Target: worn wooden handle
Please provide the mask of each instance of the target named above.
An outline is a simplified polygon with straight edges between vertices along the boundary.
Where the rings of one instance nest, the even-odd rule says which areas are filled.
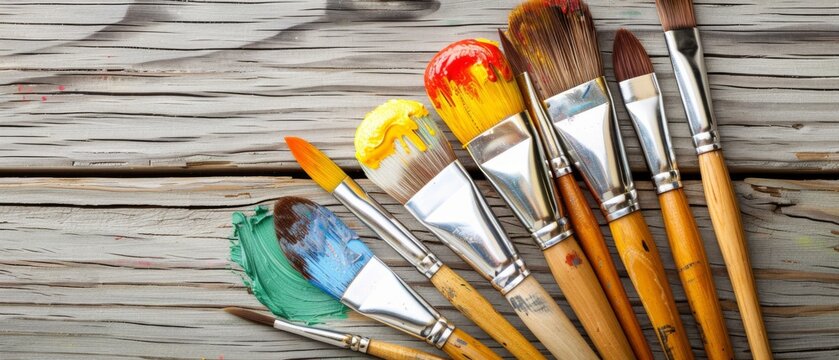
[[[608,359],[635,359],[634,353],[606,297],[588,260],[574,237],[572,236],[543,251],[550,269],[560,288],[594,344],[601,357]]]
[[[474,338],[458,328],[455,329],[447,340],[442,349],[445,352],[454,360],[473,360],[477,359],[500,360],[500,357],[487,347]]]
[[[476,324],[490,336],[509,351],[515,357],[521,359],[546,359],[543,355],[511,324],[473,287],[464,279],[444,264],[430,279],[432,283],[446,299],[453,304],[455,308]]]
[[[636,357],[640,360],[653,360],[653,355],[624,288],[596,218],[579,186],[571,173],[555,179],[561,194],[562,202],[567,209],[567,216],[574,229],[579,243],[590,262],[603,290],[606,294],[613,310],[619,321]]]
[[[761,360],[773,358],[763,321],[742,224],[739,208],[721,150],[699,154],[699,164],[706,200],[712,223],[729,275],[753,358]]]
[[[680,188],[658,195],[671,250],[688,301],[699,329],[701,338],[708,358],[714,360],[720,359],[729,360],[734,359],[734,355],[717,295],[713,277],[700,234],[683,190]]]
[[[682,323],[655,243],[647,225],[640,211],[636,211],[609,223],[610,228],[619,253],[650,320],[657,336],[668,359],[693,359],[693,354]]]
[[[524,323],[547,349],[558,359],[597,359],[597,356],[558,305],[533,276],[528,276],[524,281],[508,292],[505,296]]]
[[[408,347],[386,342],[371,339],[368,346],[367,353],[368,355],[379,358],[389,360],[443,360],[443,358],[418,350]]]

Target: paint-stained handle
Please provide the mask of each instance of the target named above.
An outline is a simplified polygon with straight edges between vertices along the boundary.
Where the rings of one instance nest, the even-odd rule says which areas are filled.
[[[382,341],[374,340],[370,340],[367,351],[367,354],[371,356],[387,360],[443,360],[443,358],[418,350],[408,347]]]
[[[474,338],[458,328],[455,329],[447,340],[442,349],[445,352],[454,360],[472,360],[477,359],[498,360],[502,359],[491,350]]]
[[[750,260],[738,204],[721,150],[699,154],[699,162],[702,181],[706,200],[712,223],[729,275],[743,322],[753,359],[764,360],[773,358],[763,320]]]
[[[619,321],[636,357],[640,360],[653,360],[653,355],[624,288],[596,218],[584,195],[572,174],[566,174],[556,179],[557,188],[560,190],[562,202],[568,210],[566,214],[572,224],[579,243],[590,262],[603,290],[606,294],[613,310]]]
[[[447,266],[443,265],[430,280],[443,296],[447,298],[459,311],[476,324],[490,336],[517,358],[522,359],[545,359],[539,351],[511,324],[493,307],[491,303],[464,279]]]
[[[693,359],[694,357],[682,323],[655,243],[647,225],[640,211],[636,211],[613,221],[609,224],[619,253],[650,320],[657,336],[668,359],[674,360]]]
[[[548,350],[558,359],[597,359],[597,356],[558,305],[533,276],[528,276],[525,280],[506,294],[507,299],[525,324]]]
[[[682,285],[700,331],[706,353],[709,359],[716,360],[733,360],[734,356],[716,290],[713,277],[700,234],[683,189],[679,188],[659,195],[659,199],[670,246]]]
[[[600,354],[604,359],[635,359],[633,351],[597,279],[589,261],[584,254],[575,238],[571,236],[544,251],[544,255],[554,278]]]

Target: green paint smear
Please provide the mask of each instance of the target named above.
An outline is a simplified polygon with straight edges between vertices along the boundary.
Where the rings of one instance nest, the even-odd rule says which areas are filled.
[[[266,207],[256,207],[254,216],[248,217],[241,212],[235,212],[232,217],[234,232],[230,247],[230,259],[243,269],[246,275],[241,277],[244,283],[262,304],[266,306],[272,313],[287,320],[303,322],[307,324],[320,323],[329,318],[345,318],[349,309],[329,295],[312,285],[294,269],[280,249],[273,226],[273,218]]]

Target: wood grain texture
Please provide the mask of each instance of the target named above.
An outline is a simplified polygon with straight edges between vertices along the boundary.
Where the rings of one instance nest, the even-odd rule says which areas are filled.
[[[385,243],[372,238],[372,234],[332,197],[310,181],[278,177],[202,177],[190,178],[0,178],[0,351],[5,359],[57,358],[71,359],[156,358],[181,359],[259,359],[346,358],[356,354],[243,321],[220,310],[227,305],[263,309],[241,283],[238,273],[227,261],[232,211],[246,211],[284,195],[305,196],[329,207],[359,233],[377,255],[449,319],[506,358],[510,355],[461,315],[420,274]],[[750,179],[735,183],[769,336],[777,359],[830,359],[839,357],[839,309],[835,302],[839,285],[839,267],[835,266],[839,250],[839,181],[794,181],[774,179]],[[698,181],[685,181],[685,190],[702,234],[737,359],[750,359],[743,328]],[[365,179],[358,182],[478,290],[530,340],[535,341],[500,294],[436,240],[400,206]],[[536,277],[567,312],[569,307],[553,281],[540,250],[486,182],[478,183]],[[357,315],[345,321],[330,321],[327,326],[442,355],[424,342]],[[669,251],[660,253],[692,346],[699,359],[705,356]],[[641,203],[658,247],[667,247],[658,201],[648,182],[637,182]],[[644,312],[620,262],[617,267],[638,315]],[[657,343],[649,322],[642,316],[641,323],[649,343]],[[610,236],[606,238],[613,257],[618,258]],[[652,347],[657,360],[663,358],[658,346]],[[547,355],[540,343],[533,343]]]
[[[368,346],[367,354],[379,358],[389,360],[444,360],[444,358],[429,354],[419,350],[376,340],[371,340]]]
[[[460,328],[455,328],[441,349],[448,354],[454,360],[473,360],[477,359],[500,360],[500,357],[487,347]]]
[[[128,173],[142,171],[177,173],[218,171],[274,174],[278,170],[298,170],[281,139],[284,135],[305,136],[348,169],[357,169],[352,150],[352,132],[363,115],[386,98],[403,97],[425,100],[421,75],[431,55],[448,43],[466,37],[495,38],[496,28],[505,26],[507,12],[519,1],[396,1],[400,7],[381,1],[292,0],[288,1],[104,1],[40,2],[13,0],[0,3],[0,85],[0,172],[59,171]],[[839,146],[836,139],[835,100],[839,94],[839,50],[830,45],[839,33],[834,17],[839,14],[833,0],[775,2],[744,0],[733,4],[696,0],[696,6],[723,143],[733,172],[839,172]],[[637,34],[652,57],[663,90],[676,149],[683,173],[697,172],[697,166],[654,7],[648,0],[591,0],[602,49],[610,49],[614,30],[626,26]],[[644,171],[641,155],[628,121],[621,121],[633,170]],[[357,11],[358,7],[380,3],[390,11]],[[604,54],[604,64],[611,64],[609,52]]]

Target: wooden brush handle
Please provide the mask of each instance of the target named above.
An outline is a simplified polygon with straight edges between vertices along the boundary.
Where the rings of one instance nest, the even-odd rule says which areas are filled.
[[[671,250],[688,301],[698,326],[707,356],[711,360],[723,359],[728,360],[734,359],[734,355],[717,295],[713,277],[700,234],[683,190],[681,188],[658,195]]]
[[[367,354],[371,356],[387,360],[443,360],[443,358],[418,350],[404,346],[377,340],[373,340],[371,339],[368,346]]]
[[[547,349],[558,359],[597,359],[597,356],[558,305],[533,276],[528,276],[525,280],[510,291],[505,296],[524,323]]]
[[[723,156],[722,152],[718,150],[699,155],[699,161],[701,176],[708,208],[716,237],[727,268],[753,358],[761,360],[773,357],[764,325],[749,257],[746,240],[736,197]]]
[[[640,211],[636,211],[609,223],[619,253],[650,320],[667,358],[672,360],[693,359],[693,354],[682,323],[655,243],[647,225]]]
[[[608,359],[635,359],[634,353],[606,297],[588,260],[573,235],[543,251],[550,269],[560,288],[602,357]]]
[[[453,332],[447,340],[442,349],[445,352],[454,360],[473,360],[477,359],[498,360],[502,358],[487,347],[463,331],[456,327]]]
[[[556,179],[557,188],[560,190],[562,202],[567,209],[567,216],[575,231],[576,237],[590,262],[603,290],[606,294],[613,310],[619,321],[636,357],[640,360],[653,360],[653,355],[624,288],[596,218],[584,195],[572,174],[567,174]]]
[[[459,311],[476,324],[490,336],[509,351],[515,357],[521,359],[546,359],[543,355],[511,324],[473,287],[464,279],[447,266],[443,265],[430,280],[443,296],[447,298]]]

